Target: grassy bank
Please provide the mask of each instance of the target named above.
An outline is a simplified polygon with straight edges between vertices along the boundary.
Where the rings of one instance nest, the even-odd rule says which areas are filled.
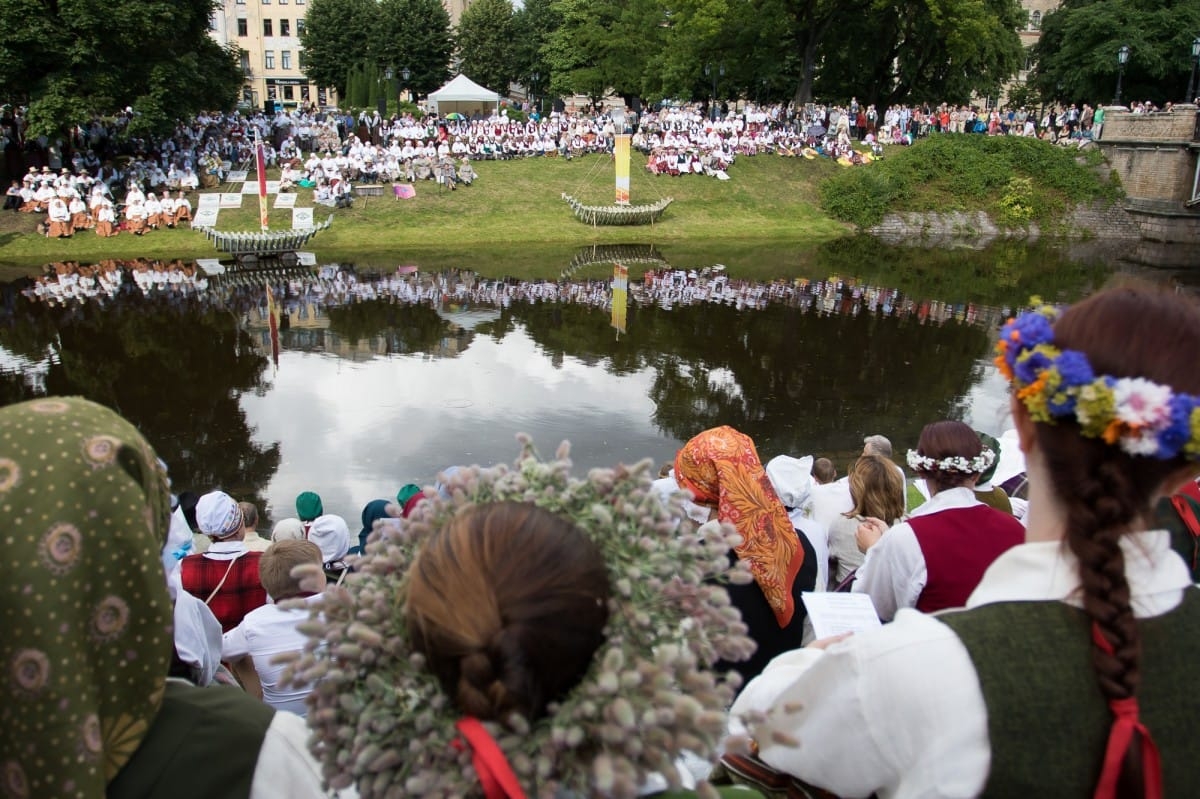
[[[865,228],[879,223],[887,212],[916,212],[985,211],[999,225],[1016,229],[1035,222],[1043,226],[1052,225],[1060,215],[1074,205],[1095,200],[1115,200],[1122,194],[1118,181],[1107,173],[1102,155],[1096,147],[1081,151],[1073,147],[1060,147],[1033,138],[971,135],[935,135],[907,148],[894,148],[872,169],[855,169],[838,172],[819,186],[823,208],[835,218]]]
[[[818,209],[818,183],[839,168],[829,162],[762,156],[738,159],[727,182],[699,176],[650,176],[643,168],[645,159],[635,153],[631,188],[634,203],[651,202],[668,195],[676,199],[660,223],[650,227],[595,228],[580,224],[560,197],[564,191],[592,204],[610,203],[614,192],[613,166],[607,157],[593,156],[573,160],[539,159],[477,163],[478,182],[450,193],[427,181],[417,184],[417,198],[397,201],[391,197],[356,200],[354,208],[334,211],[317,205],[317,222],[333,213],[333,227],[317,235],[310,246],[325,258],[351,259],[368,256],[403,260],[415,252],[477,252],[502,254],[509,261],[524,249],[552,245],[557,248],[602,243],[650,242],[690,244],[782,239],[815,243],[844,235],[847,228]],[[33,233],[37,220],[32,215],[11,213],[0,215],[0,264],[24,268],[60,260],[93,261],[108,258],[187,258],[215,256],[213,247],[200,233],[189,230],[156,231],[140,238],[125,234],[105,240],[88,231],[67,240],[48,240]],[[241,209],[221,209],[217,228],[224,230],[254,230],[258,227],[257,198],[245,195]],[[291,211],[272,211],[272,223],[289,228]],[[311,191],[301,189],[298,206],[312,206]]]

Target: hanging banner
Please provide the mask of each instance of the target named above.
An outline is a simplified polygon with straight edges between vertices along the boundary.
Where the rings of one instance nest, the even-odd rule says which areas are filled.
[[[615,263],[613,269],[612,292],[611,325],[622,333],[626,332],[627,318],[628,288],[628,268]]]
[[[267,181],[264,149],[259,132],[256,127],[255,139],[256,143],[255,152],[255,159],[257,176],[261,231],[266,232],[269,228],[267,193]]]
[[[630,201],[630,135],[622,133],[615,136],[614,156],[616,180],[616,205],[628,205]]]

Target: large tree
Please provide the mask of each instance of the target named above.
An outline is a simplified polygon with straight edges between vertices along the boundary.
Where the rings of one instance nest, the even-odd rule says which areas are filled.
[[[551,67],[543,52],[551,37],[561,24],[561,16],[554,0],[525,0],[523,6],[514,13],[514,32],[516,47],[514,54],[516,73],[522,82],[531,81],[532,90],[539,92],[551,83]],[[535,73],[539,76],[534,86],[532,77]]]
[[[476,0],[462,13],[457,32],[459,70],[473,80],[503,95],[507,95],[510,83],[524,76],[518,75],[516,60],[516,40],[513,8],[509,0]]]
[[[373,36],[374,62],[381,68],[391,68],[397,76],[404,68],[409,70],[411,76],[405,85],[397,88],[407,89],[418,95],[425,95],[439,88],[448,77],[448,68],[454,47],[450,17],[440,0],[381,0],[379,4],[380,19]]]
[[[53,134],[96,113],[104,113],[130,105],[136,113],[129,131],[137,133],[166,130],[178,119],[206,108],[224,109],[233,106],[243,79],[235,51],[219,47],[208,34],[213,6],[211,0],[75,0],[71,3],[35,0],[0,0],[0,79],[9,101],[28,103],[31,132]]]
[[[551,35],[543,52],[552,72],[550,88],[557,93],[581,93],[598,100],[611,91],[626,97],[644,96],[662,84],[653,67],[656,56],[664,46],[668,9],[658,0],[559,0],[558,8],[562,16],[562,25]]]
[[[1190,58],[1192,39],[1200,33],[1200,3],[1175,0],[1065,0],[1060,8],[1044,17],[1041,37],[1033,52],[1036,63],[1031,80],[1043,96],[1062,101],[1106,103],[1113,99],[1118,72],[1117,54],[1121,46],[1126,45],[1132,49],[1123,79],[1122,97],[1125,101],[1149,99],[1159,104],[1184,99],[1192,65]]]
[[[305,31],[300,35],[305,59],[304,70],[307,77],[319,86],[333,86],[341,97],[346,97],[348,77],[352,69],[360,68],[363,62],[371,59],[370,44],[380,21],[379,4],[374,0],[311,0],[305,18]]]
[[[1026,17],[1016,0],[874,0],[869,13],[844,19],[827,33],[822,48],[821,66],[814,77],[819,96],[846,98],[855,95],[861,100],[887,105],[899,102],[966,102],[974,96],[996,96],[1002,84],[1019,70],[1024,56],[1017,32]]]

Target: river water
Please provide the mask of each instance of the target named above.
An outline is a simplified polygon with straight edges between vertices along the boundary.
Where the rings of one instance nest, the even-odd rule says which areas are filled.
[[[1128,267],[1097,255],[1008,243],[985,250],[895,250],[857,239],[818,248],[769,278],[760,263],[673,262],[670,249],[634,245],[563,252],[558,273],[536,281],[479,276],[465,254],[460,268],[428,271],[417,261],[398,270],[388,259],[214,274],[181,262],[108,262],[98,268],[114,277],[106,287],[92,277],[54,277],[40,287],[26,280],[4,286],[0,323],[0,405],[47,394],[82,395],[118,410],[142,430],[169,466],[176,490],[223,488],[240,499],[252,499],[269,520],[292,515],[296,493],[317,490],[327,511],[345,515],[353,527],[365,502],[393,495],[404,482],[427,484],[447,465],[509,461],[517,452],[515,433],[528,432],[547,456],[566,438],[579,468],[670,457],[680,443],[706,427],[727,423],[753,436],[764,461],[779,453],[828,455],[843,471],[868,434],[885,433],[901,455],[928,421],[955,417],[996,435],[1007,426],[1007,392],[989,360],[998,324],[1035,294],[1059,302],[1077,300],[1124,272],[1190,289],[1181,274]],[[623,321],[613,309],[613,261],[625,264],[631,272]],[[268,284],[281,322],[276,343],[269,328]],[[78,275],[74,264],[56,270]]]

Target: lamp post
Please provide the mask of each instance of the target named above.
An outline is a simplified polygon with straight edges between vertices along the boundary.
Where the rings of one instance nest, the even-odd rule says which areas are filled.
[[[411,72],[406,66],[400,70],[400,76],[402,80],[402,86],[407,92],[407,85],[411,77]],[[397,93],[398,104],[399,102],[399,93]]]
[[[1121,87],[1123,76],[1131,51],[1129,45],[1122,45],[1119,49],[1117,54],[1118,66],[1118,76],[1114,104],[1118,106],[1121,104]]]
[[[386,82],[386,87],[381,89],[377,84],[377,89],[380,89],[377,99],[377,113],[381,119],[386,119],[387,113],[388,89],[391,87],[394,73],[392,67],[387,67],[384,72],[384,78]]]
[[[715,122],[716,118],[716,100],[718,77],[724,77],[725,73],[725,67],[723,63],[719,63],[715,71],[711,64],[706,64],[704,68],[704,73],[706,77],[711,77],[712,83],[712,87],[710,113],[710,119]]]
[[[1197,88],[1196,83],[1197,71],[1200,66],[1200,35],[1193,40],[1191,47],[1191,52],[1193,64],[1189,80],[1188,88],[1185,98],[1185,103],[1193,103],[1196,99],[1196,94]]]
[[[537,103],[537,88],[540,78],[540,74],[538,71],[534,71],[530,77],[530,97],[529,97],[531,109],[536,109],[540,116],[540,108]]]

